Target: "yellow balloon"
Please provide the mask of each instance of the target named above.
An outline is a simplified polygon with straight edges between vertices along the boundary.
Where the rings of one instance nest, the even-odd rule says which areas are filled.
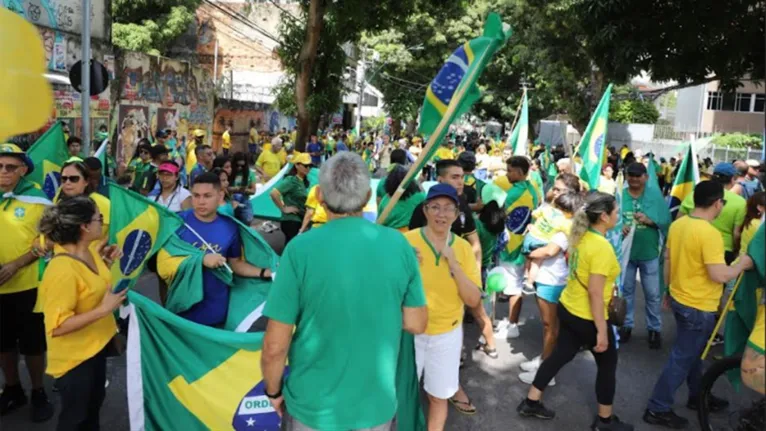
[[[0,70],[0,142],[4,142],[7,137],[37,130],[45,124],[50,116],[53,104],[52,90],[44,75],[46,71],[45,54],[42,41],[36,28],[20,16],[4,8],[0,8]]]

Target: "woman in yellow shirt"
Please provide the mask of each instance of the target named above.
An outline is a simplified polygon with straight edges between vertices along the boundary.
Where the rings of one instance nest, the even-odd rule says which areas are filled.
[[[100,238],[103,219],[94,201],[82,195],[61,202],[55,206],[46,209],[40,221],[40,232],[63,249],[51,261],[46,270],[40,285],[40,299],[44,314],[47,347],[47,374],[54,376],[61,398],[61,410],[57,430],[98,429],[100,408],[105,397],[106,365],[106,350],[117,331],[113,312],[124,300],[127,291],[112,293],[110,286],[110,271],[105,262],[119,258],[119,252],[115,247],[105,251],[107,256],[103,258],[90,247],[90,243]]]
[[[102,235],[100,239],[106,239],[108,235],[110,220],[110,200],[102,195],[92,190],[89,184],[89,172],[84,163],[80,161],[71,161],[64,164],[61,171],[61,187],[55,202],[60,202],[78,196],[88,196],[93,200],[104,218],[102,226]]]
[[[616,383],[615,379],[618,356],[615,344],[614,331],[607,322],[607,308],[621,267],[611,244],[605,237],[606,232],[615,226],[619,216],[619,210],[614,196],[601,192],[595,192],[586,198],[584,207],[575,214],[569,241],[569,276],[559,301],[558,316],[560,327],[554,350],[541,364],[526,398],[518,406],[517,411],[521,416],[548,419],[555,417],[555,412],[544,407],[541,401],[543,391],[562,367],[572,360],[582,346],[588,346],[595,358],[597,365],[596,393],[598,405],[598,414],[592,425],[592,430],[633,430],[632,426],[621,422],[612,412]]]

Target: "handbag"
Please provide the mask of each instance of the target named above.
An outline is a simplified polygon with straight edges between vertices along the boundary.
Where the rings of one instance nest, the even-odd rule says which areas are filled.
[[[627,311],[627,304],[625,298],[621,296],[620,291],[613,286],[612,293],[607,309],[607,319],[610,324],[620,327],[624,324]],[[577,281],[586,291],[588,290],[587,285],[583,283],[575,273],[575,277]]]

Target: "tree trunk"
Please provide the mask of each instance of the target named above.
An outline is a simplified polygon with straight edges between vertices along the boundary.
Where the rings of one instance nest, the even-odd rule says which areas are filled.
[[[416,130],[417,123],[415,119],[410,119],[407,123],[406,133],[410,135],[414,135]]]
[[[398,118],[392,118],[391,131],[391,137],[394,138],[398,137],[401,131],[401,120]]]
[[[296,89],[297,123],[298,128],[296,142],[296,149],[301,152],[305,151],[306,142],[310,132],[311,122],[310,114],[308,110],[307,103],[310,94],[311,86],[312,69],[316,60],[318,47],[323,26],[323,19],[325,11],[325,0],[311,0],[308,13],[308,20],[306,28],[306,35],[299,59],[299,74],[296,80]]]

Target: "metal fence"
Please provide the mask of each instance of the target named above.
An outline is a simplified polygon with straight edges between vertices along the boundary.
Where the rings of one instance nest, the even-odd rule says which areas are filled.
[[[703,144],[700,148],[696,148],[698,159],[703,160],[709,157],[715,162],[750,159],[762,160],[762,150],[755,148],[739,148],[721,147]],[[658,158],[663,157],[667,159],[671,157],[683,157],[688,142],[684,141],[659,141],[647,142],[634,141],[626,143],[632,152],[640,151],[642,155],[651,152]]]

